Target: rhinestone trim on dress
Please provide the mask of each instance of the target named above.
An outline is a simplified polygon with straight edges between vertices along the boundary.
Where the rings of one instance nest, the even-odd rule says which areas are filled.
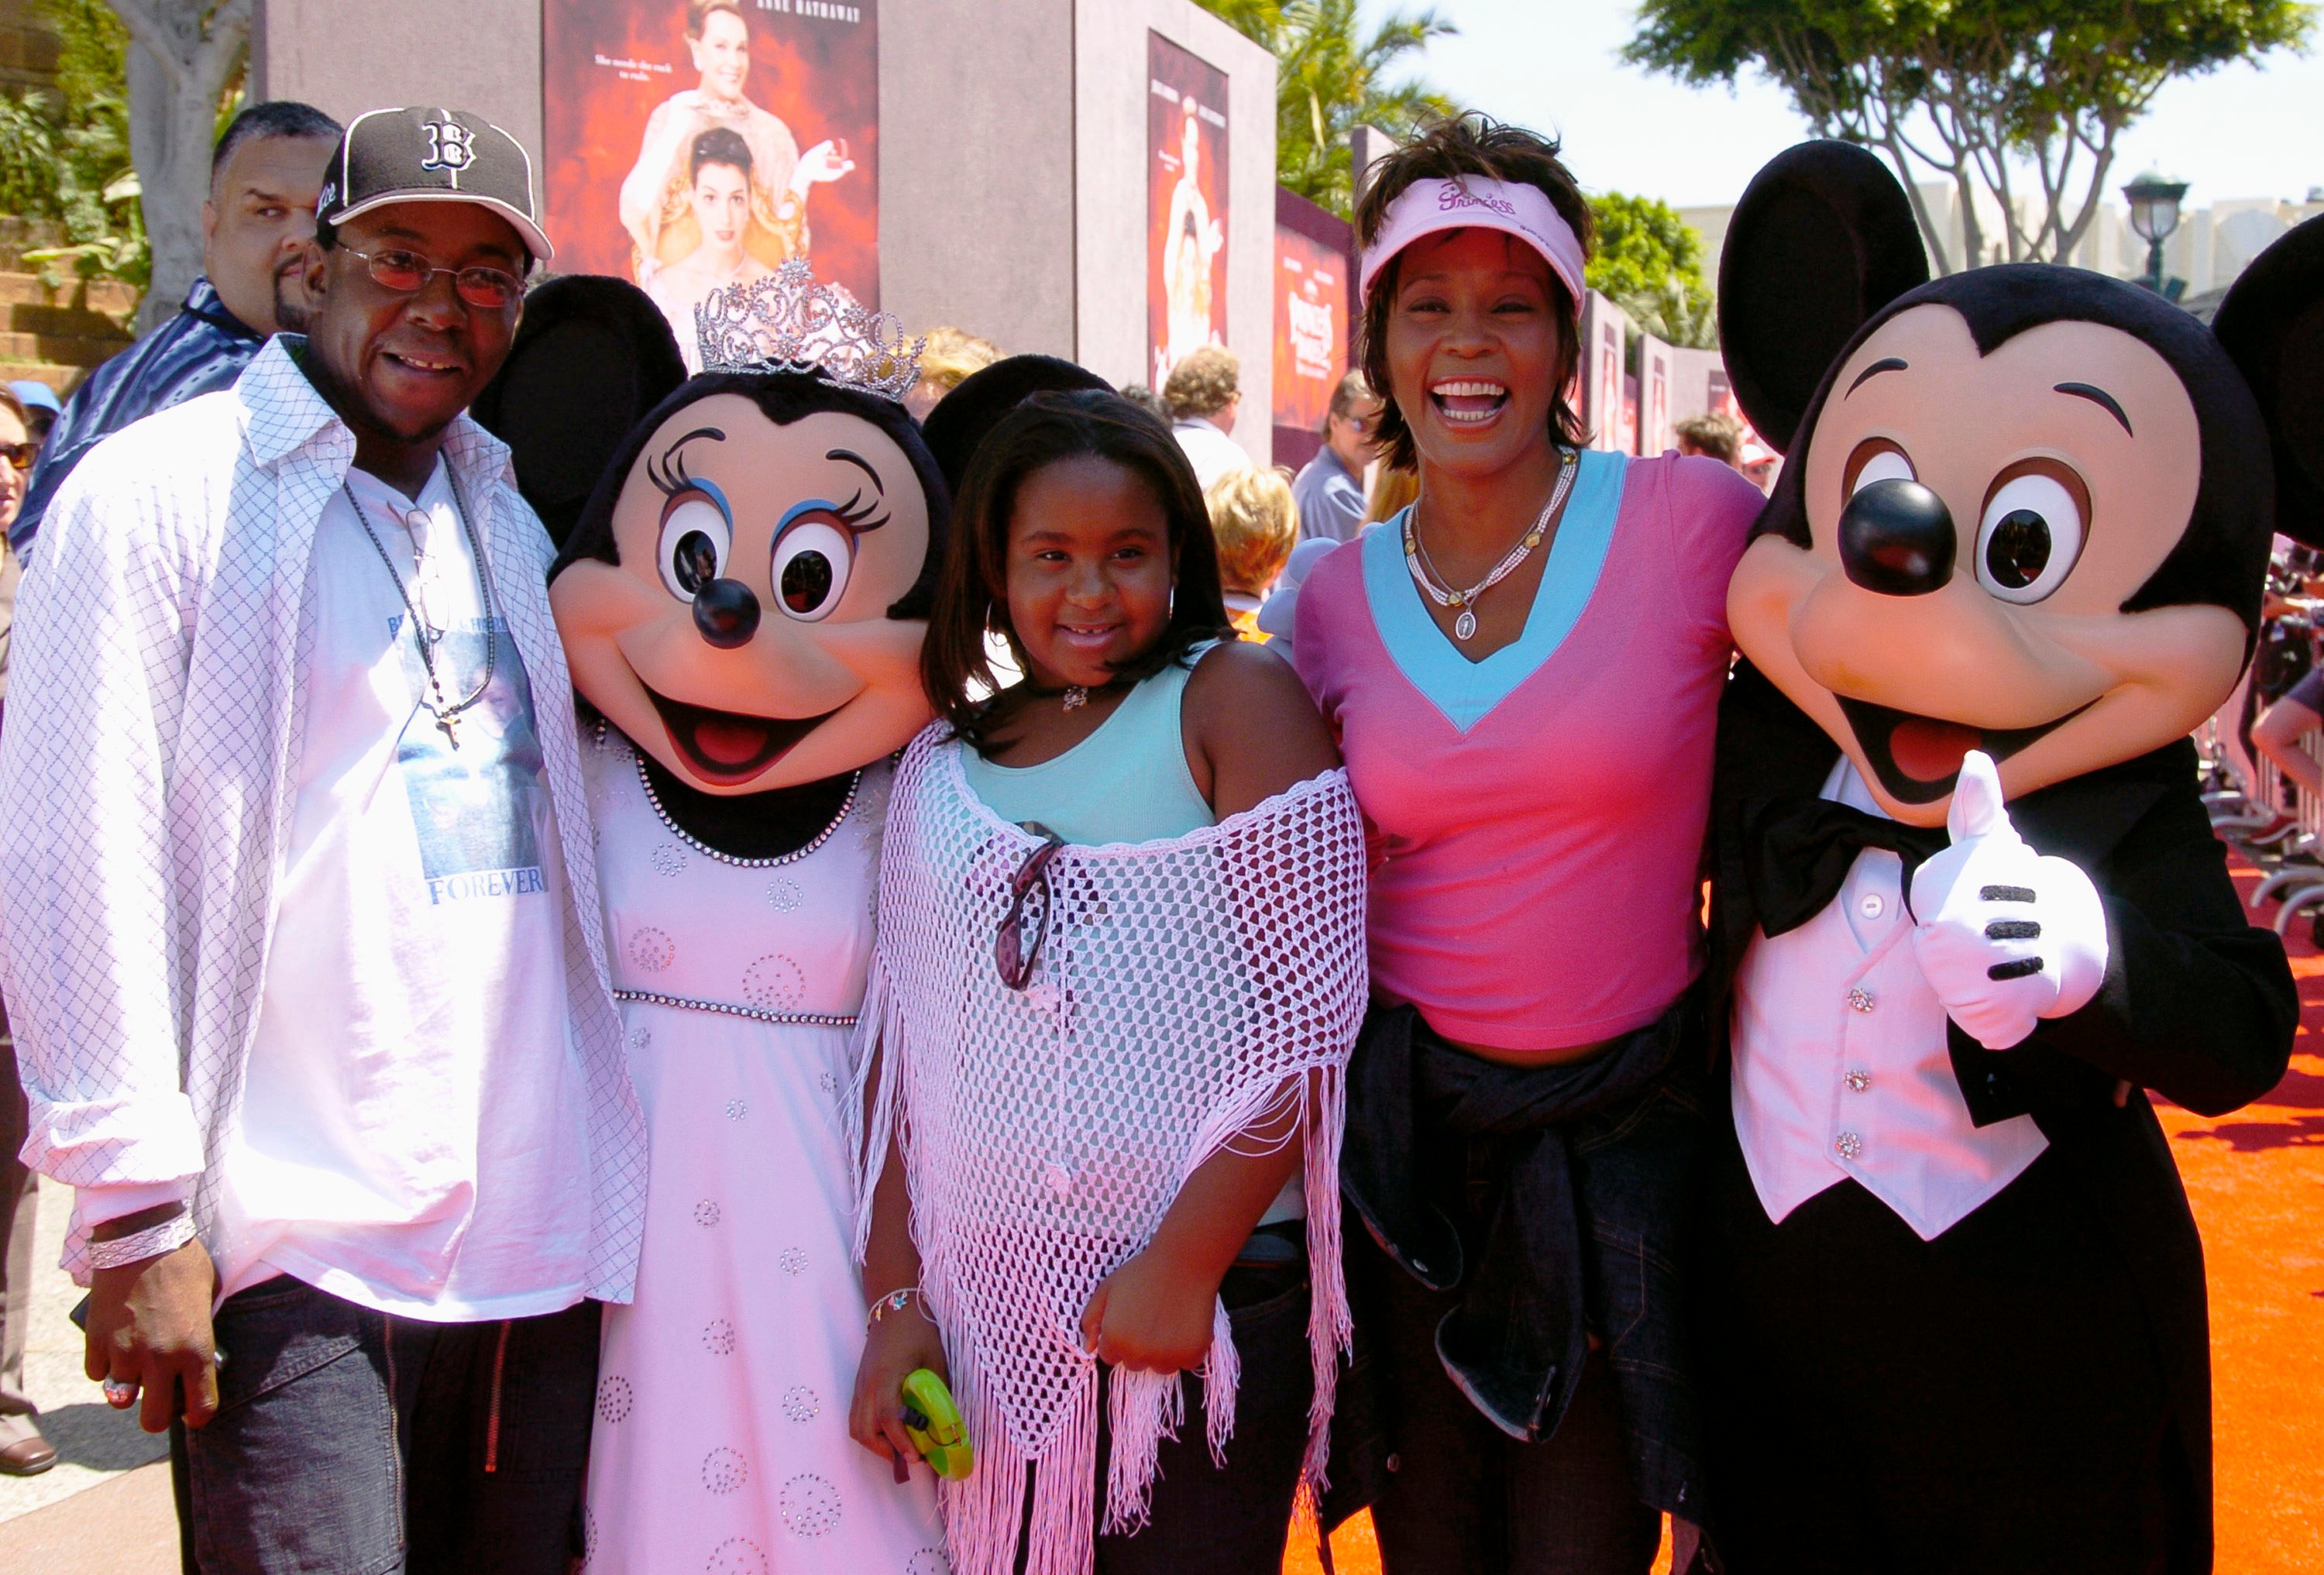
[[[831,823],[808,843],[788,854],[770,858],[747,858],[727,854],[706,844],[687,833],[674,821],[661,803],[647,772],[642,752],[631,745],[633,766],[649,805],[666,829],[696,852],[719,862],[735,867],[752,869],[773,868],[795,862],[812,855],[835,834],[856,803],[862,779],[862,768],[855,770],[845,797]],[[610,724],[602,719],[597,723],[597,735],[602,740],[607,737]]]
[[[661,993],[616,988],[612,992],[616,999],[736,1017],[779,1026],[810,1026],[852,1029],[858,1020],[854,1015],[774,1011],[679,997]]]

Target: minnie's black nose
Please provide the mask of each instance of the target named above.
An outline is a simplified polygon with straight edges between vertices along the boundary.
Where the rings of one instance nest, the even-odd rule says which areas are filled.
[[[761,618],[761,604],[750,586],[734,578],[718,578],[709,581],[696,594],[693,603],[693,618],[702,637],[712,645],[724,649],[744,645],[752,638]]]
[[[1844,508],[1839,521],[1840,558],[1848,578],[1864,588],[1886,595],[1908,596],[1930,594],[1942,587],[1953,574],[1957,548],[1955,527],[1942,501],[1932,491],[1916,482],[1900,477],[1873,482],[1855,493]]]

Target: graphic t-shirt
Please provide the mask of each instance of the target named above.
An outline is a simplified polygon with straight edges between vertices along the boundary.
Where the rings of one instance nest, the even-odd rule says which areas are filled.
[[[506,624],[481,598],[475,550],[441,464],[416,502],[359,470],[321,513],[311,566],[312,646],[301,676],[305,720],[280,897],[238,1133],[232,1135],[220,1187],[221,1296],[281,1272],[379,1311],[446,1321],[527,1316],[572,1304],[586,1286],[590,1195],[585,1077],[569,1036],[559,899],[564,876],[529,681]],[[397,576],[433,639],[430,677]],[[444,724],[437,717],[483,686],[482,696]]]

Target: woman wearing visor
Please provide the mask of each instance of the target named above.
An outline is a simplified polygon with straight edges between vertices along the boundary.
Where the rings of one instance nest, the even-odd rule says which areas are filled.
[[[1674,1267],[1685,1175],[1704,1123],[1700,1023],[1691,989],[1701,962],[1697,876],[1710,788],[1714,712],[1729,660],[1725,589],[1762,498],[1747,481],[1714,461],[1593,450],[1570,403],[1591,214],[1553,142],[1472,115],[1441,126],[1386,160],[1360,207],[1362,371],[1385,398],[1384,457],[1418,473],[1418,499],[1379,529],[1325,557],[1302,587],[1295,645],[1298,671],[1336,731],[1373,840],[1368,936],[1373,1003],[1350,1072],[1343,1195],[1365,1229],[1347,1231],[1349,1292],[1382,1376],[1389,1469],[1374,1509],[1387,1571],[1647,1571],[1667,1511],[1688,1553],[1702,1497],[1695,1415],[1679,1340]]]

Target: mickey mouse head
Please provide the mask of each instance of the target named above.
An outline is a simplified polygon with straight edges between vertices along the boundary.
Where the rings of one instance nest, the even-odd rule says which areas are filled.
[[[2152,291],[2083,270],[2033,263],[1983,268],[1932,281],[1904,194],[1876,156],[1849,144],[1822,141],[1790,150],[1760,172],[1738,206],[1721,262],[1722,344],[1739,403],[1763,436],[1791,435],[1784,474],[1729,588],[1729,622],[1740,650],[1845,750],[1886,810],[1910,824],[1941,824],[1965,753],[1992,755],[2009,798],[2146,752],[2190,732],[2227,697],[2248,654],[2273,526],[2307,540],[2324,535],[2324,220],[2310,220],[2256,259],[2219,310],[2218,333]]]

